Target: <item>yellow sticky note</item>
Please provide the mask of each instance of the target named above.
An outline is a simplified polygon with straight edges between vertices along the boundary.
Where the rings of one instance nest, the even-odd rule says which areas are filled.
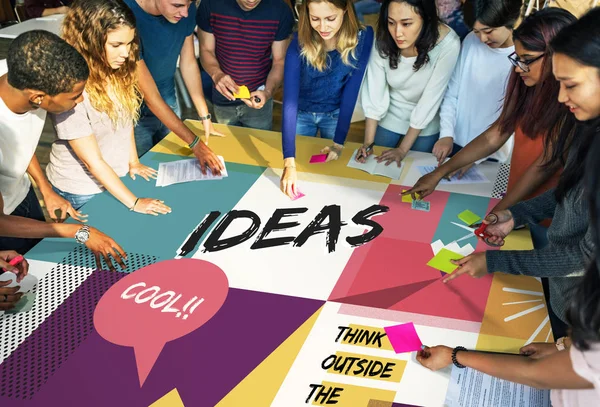
[[[463,258],[464,256],[460,254],[456,253],[444,248],[442,248],[435,257],[434,257],[426,264],[429,266],[439,270],[448,274],[451,274],[458,267],[450,262],[450,260],[458,260]]]
[[[234,97],[240,99],[249,99],[250,97],[250,93],[248,88],[244,85],[243,85],[239,87],[239,91],[238,93],[234,93]]]
[[[413,200],[411,195],[410,194],[408,195],[402,195],[402,202],[407,203],[412,203]],[[406,192],[406,190],[402,190],[402,193]]]
[[[469,226],[470,226],[481,220],[481,217],[469,210],[465,210],[458,215],[458,218],[463,221],[463,222]]]

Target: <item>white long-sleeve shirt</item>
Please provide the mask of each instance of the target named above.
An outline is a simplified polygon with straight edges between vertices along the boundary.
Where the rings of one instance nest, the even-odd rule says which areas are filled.
[[[401,134],[406,134],[409,128],[422,129],[420,136],[427,136],[439,133],[440,126],[439,117],[439,108],[460,52],[460,38],[451,30],[429,53],[429,61],[416,72],[412,69],[417,57],[400,57],[397,69],[390,69],[389,60],[381,57],[376,47],[372,50],[361,97],[362,106],[366,117],[379,121],[379,125],[388,130]]]
[[[441,105],[440,114],[441,127],[440,138],[447,137],[452,137],[455,143],[463,147],[490,127],[499,117],[502,109],[507,83],[512,67],[507,57],[514,51],[514,47],[494,49],[482,43],[472,31],[464,39],[459,59],[449,83],[448,89]],[[504,146],[490,157],[502,162],[507,161],[512,151],[514,141],[512,136]]]

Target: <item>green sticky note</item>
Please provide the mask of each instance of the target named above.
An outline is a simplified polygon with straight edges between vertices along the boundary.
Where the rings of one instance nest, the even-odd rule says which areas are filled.
[[[458,260],[463,258],[464,256],[460,254],[456,253],[444,248],[442,248],[435,257],[434,257],[426,264],[429,266],[439,270],[448,274],[451,274],[458,267],[450,262],[450,260]]]
[[[469,226],[470,226],[476,223],[481,220],[481,217],[480,217],[471,211],[469,210],[465,210],[458,215],[458,218]]]

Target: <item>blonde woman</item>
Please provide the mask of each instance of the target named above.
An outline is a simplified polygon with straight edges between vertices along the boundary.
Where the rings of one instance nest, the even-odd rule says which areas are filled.
[[[170,208],[160,200],[135,196],[119,178],[128,174],[134,179],[139,176],[147,180],[156,177],[156,170],[141,164],[138,159],[133,131],[142,99],[137,83],[136,66],[139,52],[134,15],[122,0],[78,0],[73,5],[63,23],[63,38],[83,55],[89,67],[90,75],[83,94],[84,100],[71,111],[52,116],[58,138],[53,144],[47,174],[54,190],[78,208],[105,189],[128,208],[139,213],[154,215],[170,213]]]
[[[369,27],[365,28],[361,25],[355,13],[352,0],[308,0],[303,2],[301,7],[298,33],[289,46],[286,57],[284,79],[283,124],[283,143],[284,169],[281,181],[281,190],[291,197],[296,196],[295,135],[316,136],[318,131],[322,138],[333,139],[333,145],[323,150],[328,156],[328,160],[337,159],[345,141],[363,77],[372,47],[374,36],[373,30]]]

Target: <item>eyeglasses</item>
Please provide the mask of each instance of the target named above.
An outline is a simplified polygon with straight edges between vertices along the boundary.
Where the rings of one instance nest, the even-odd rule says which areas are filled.
[[[518,57],[516,52],[514,52],[508,56],[508,58],[512,64],[514,66],[521,69],[522,71],[526,72],[526,73],[530,71],[529,65],[539,60],[543,57],[544,57],[545,53],[538,56],[534,58],[527,60],[520,60]]]

